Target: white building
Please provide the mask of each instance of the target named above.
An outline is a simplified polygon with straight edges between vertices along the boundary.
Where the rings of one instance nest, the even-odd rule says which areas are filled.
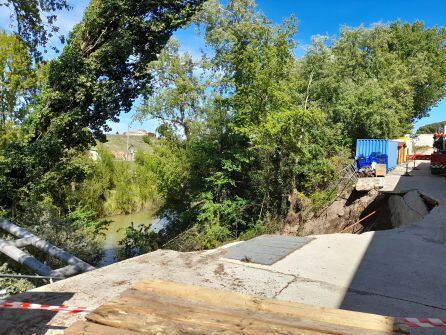
[[[414,143],[415,147],[428,147],[432,148],[434,139],[433,140],[434,134],[417,134],[415,138],[414,139]]]

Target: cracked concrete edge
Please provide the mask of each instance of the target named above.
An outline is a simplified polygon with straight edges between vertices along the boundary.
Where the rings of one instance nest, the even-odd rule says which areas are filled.
[[[344,287],[324,281],[317,280],[292,274],[271,269],[270,266],[252,263],[246,263],[236,260],[222,258],[221,260],[226,263],[230,263],[247,267],[263,271],[276,275],[287,276],[292,278],[273,296],[278,297],[292,285],[295,283],[310,283],[317,284],[331,290],[347,291],[349,287]]]
[[[392,315],[402,317],[419,316],[420,310],[423,310],[426,315],[438,316],[438,313],[444,313],[446,309],[440,306],[423,303],[419,301],[408,299],[404,299],[388,295],[352,288],[342,287],[322,282],[311,280],[307,281],[297,277],[291,280],[288,284],[273,297],[276,299],[286,301],[294,301],[306,304],[366,312],[371,312],[382,315]],[[394,315],[396,310],[400,310],[400,315]],[[367,306],[362,309],[361,306]]]

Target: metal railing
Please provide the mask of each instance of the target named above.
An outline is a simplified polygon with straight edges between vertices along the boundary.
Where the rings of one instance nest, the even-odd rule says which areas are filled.
[[[35,235],[25,229],[5,220],[0,219],[0,228],[17,238],[14,240],[7,240],[0,238],[0,252],[17,262],[21,264],[40,276],[55,279],[60,279],[72,276],[84,272],[94,270],[94,267],[71,254],[55,246]],[[54,270],[47,265],[41,262],[31,255],[25,250],[21,249],[28,246],[32,246],[40,250],[49,255],[54,257],[67,264],[67,266]]]
[[[327,187],[326,192],[329,194],[335,193],[337,195],[333,199],[320,210],[312,216],[315,218],[320,217],[339,197],[347,188],[347,187],[355,185],[358,181],[358,177],[357,172],[355,166],[355,161],[353,161],[343,168],[336,174],[335,181],[331,186]]]

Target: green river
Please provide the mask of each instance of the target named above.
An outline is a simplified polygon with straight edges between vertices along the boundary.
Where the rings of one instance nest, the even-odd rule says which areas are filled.
[[[116,249],[120,240],[124,237],[125,229],[130,226],[133,221],[134,226],[153,224],[152,225],[152,229],[159,230],[164,226],[162,221],[156,218],[152,209],[146,209],[140,212],[126,215],[119,215],[108,217],[105,219],[113,221],[110,225],[106,233],[105,239],[103,242],[103,252],[104,254],[99,266],[104,266],[109,265],[115,262]]]

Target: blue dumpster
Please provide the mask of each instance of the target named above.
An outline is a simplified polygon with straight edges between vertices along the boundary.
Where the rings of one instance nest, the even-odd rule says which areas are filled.
[[[355,158],[357,159],[360,157],[368,157],[370,160],[370,165],[373,161],[378,163],[387,165],[387,172],[395,168],[397,164],[398,158],[398,142],[394,140],[376,139],[358,139],[356,145],[356,153]]]

